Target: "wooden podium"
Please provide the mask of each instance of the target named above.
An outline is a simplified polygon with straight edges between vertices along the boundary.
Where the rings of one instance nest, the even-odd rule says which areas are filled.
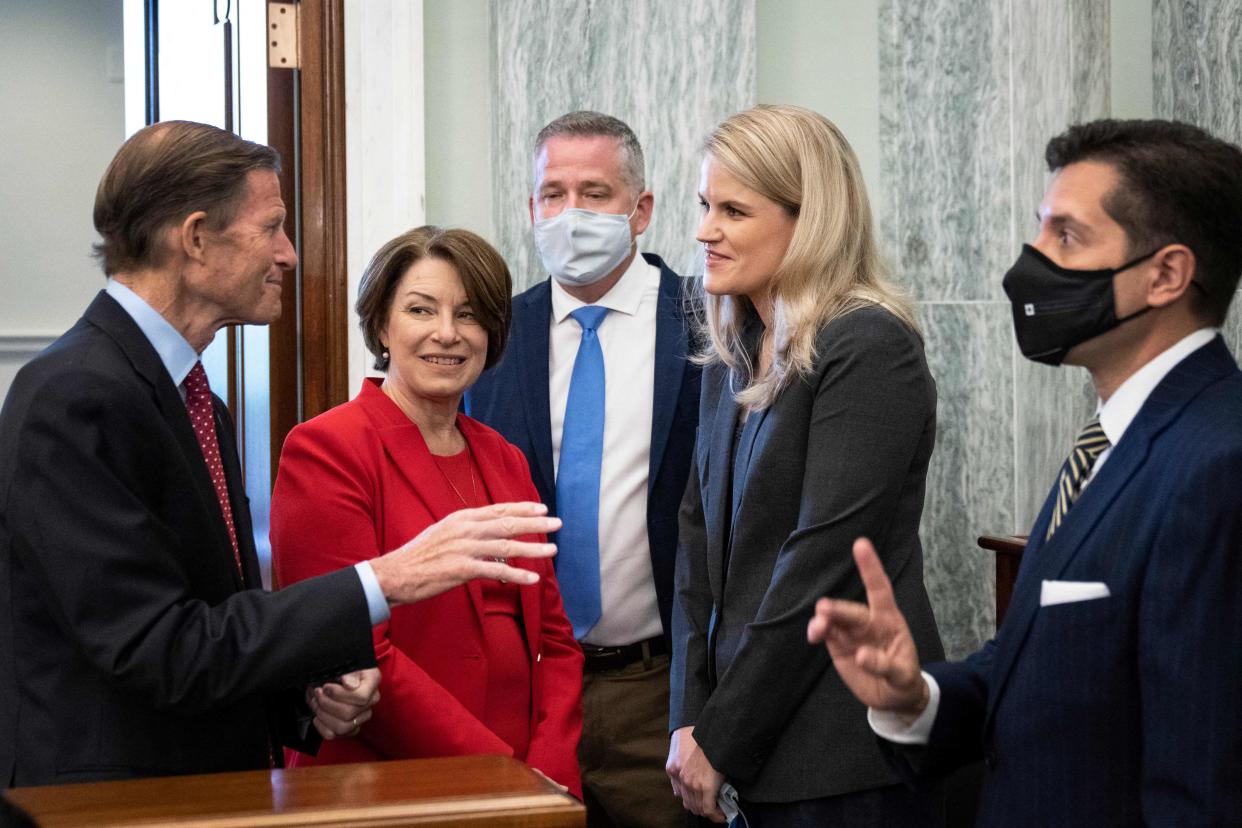
[[[996,580],[995,594],[996,616],[996,627],[999,628],[1008,608],[1027,541],[1027,535],[985,535],[978,538],[977,543],[980,548],[994,552]]]
[[[6,798],[25,810],[42,826],[192,826],[196,828],[240,828],[244,826],[506,826],[528,828],[580,828],[586,824],[584,807],[517,760],[500,756],[472,756],[160,778],[113,782],[19,788],[3,791]]]

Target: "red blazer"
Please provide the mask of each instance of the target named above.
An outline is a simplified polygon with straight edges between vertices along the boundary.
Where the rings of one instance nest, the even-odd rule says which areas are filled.
[[[271,538],[276,582],[286,585],[390,552],[462,506],[437,470],[419,430],[379,388],[378,380],[367,380],[358,397],[295,428],[284,443],[271,508]],[[358,737],[325,742],[316,757],[293,753],[293,764],[316,764],[472,754],[512,754],[512,749],[481,722],[489,670],[481,628],[482,592],[476,581],[427,600],[394,608],[390,619],[374,628],[375,653],[382,676],[379,702]],[[526,638],[531,652],[532,702],[527,762],[582,798],[576,752],[581,729],[582,655],[565,615],[551,561],[516,559],[516,565],[539,572],[540,581],[519,591]],[[539,500],[523,455],[493,430],[461,414],[457,423],[476,459],[494,502]]]

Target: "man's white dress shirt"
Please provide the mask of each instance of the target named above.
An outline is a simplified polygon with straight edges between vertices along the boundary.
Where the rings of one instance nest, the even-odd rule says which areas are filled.
[[[593,305],[610,308],[597,331],[605,366],[605,414],[599,502],[601,617],[583,641],[598,646],[622,646],[655,637],[662,633],[647,531],[647,502],[654,392],[656,323],[661,271],[636,254],[620,280]],[[554,466],[559,469],[560,448],[572,370],[581,338],[581,327],[568,314],[586,304],[574,298],[553,279],[549,358],[549,407]]]

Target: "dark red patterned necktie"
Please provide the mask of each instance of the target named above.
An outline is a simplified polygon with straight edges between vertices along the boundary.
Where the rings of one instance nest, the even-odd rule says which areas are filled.
[[[185,403],[206,464],[212,480],[228,531],[239,576],[243,573],[231,506],[215,428],[212,396],[205,370],[201,362],[196,362],[184,381],[186,393]]]

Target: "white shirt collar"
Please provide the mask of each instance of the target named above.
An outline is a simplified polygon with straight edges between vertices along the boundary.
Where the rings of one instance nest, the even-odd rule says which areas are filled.
[[[1219,332],[1219,328],[1205,327],[1193,332],[1151,360],[1124,381],[1107,401],[1099,404],[1097,410],[1101,425],[1111,444],[1116,445],[1151,393],[1170,371],[1193,352],[1210,342]]]
[[[199,355],[182,335],[166,319],[130,288],[122,283],[109,278],[105,290],[134,321],[152,345],[175,385],[179,387],[195,364],[199,359]]]
[[[594,303],[595,306],[606,307],[611,311],[633,316],[637,313],[643,298],[644,289],[651,278],[658,278],[658,269],[648,263],[640,252],[636,252],[629,266],[618,281],[607,293]],[[552,310],[554,322],[560,324],[570,313],[586,304],[569,294],[555,279],[551,279],[552,297]]]

